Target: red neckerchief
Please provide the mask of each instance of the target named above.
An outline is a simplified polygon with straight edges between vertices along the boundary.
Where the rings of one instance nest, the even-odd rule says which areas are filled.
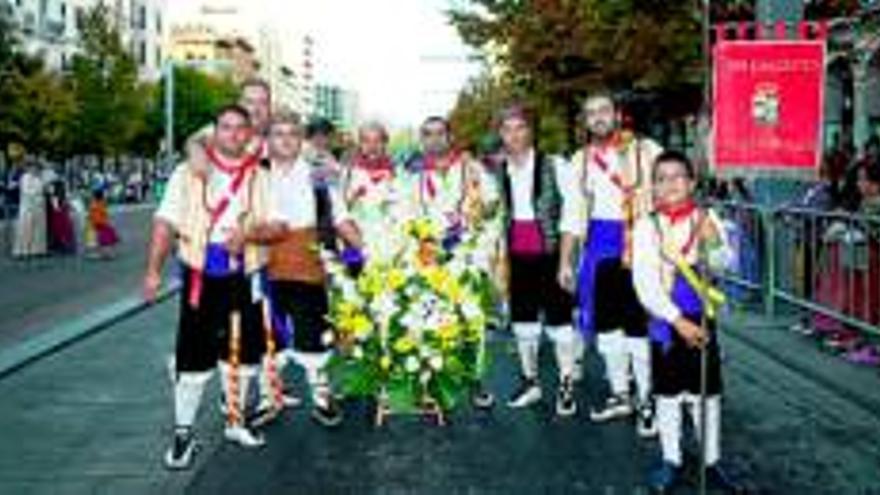
[[[433,154],[426,154],[423,158],[423,172],[431,172],[423,175],[424,179],[423,187],[428,196],[433,199],[437,193],[437,188],[433,178],[433,172],[438,171],[446,173],[453,165],[459,161],[461,152],[457,150],[453,150],[440,157]]]
[[[372,183],[375,184],[385,180],[393,178],[394,172],[394,167],[392,161],[388,156],[384,155],[377,157],[369,157],[358,153],[353,162],[354,167],[364,170],[368,175]]]
[[[697,209],[697,203],[690,199],[676,204],[661,204],[657,205],[657,212],[665,217],[674,225],[691,216],[693,212]]]
[[[666,218],[672,226],[692,218],[697,214],[697,219],[693,224],[687,240],[680,250],[682,256],[686,256],[696,245],[699,239],[705,218],[695,201],[691,200],[687,200],[677,204],[661,204],[656,207],[656,212]]]
[[[234,176],[226,192],[214,207],[207,203],[207,185],[203,185],[203,203],[209,214],[208,237],[223,214],[227,209],[233,197],[235,197],[245,180],[256,167],[261,157],[259,151],[255,154],[246,156],[235,163],[224,157],[219,156],[213,146],[207,146],[205,150],[208,158],[219,171],[228,175]],[[200,298],[203,288],[202,269],[192,269],[190,273],[190,288],[188,296],[188,303],[194,308],[199,306]]]

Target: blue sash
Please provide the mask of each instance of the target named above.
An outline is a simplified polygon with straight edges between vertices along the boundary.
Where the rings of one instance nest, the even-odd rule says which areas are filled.
[[[595,289],[597,266],[604,260],[622,258],[624,250],[624,221],[608,220],[590,220],[588,227],[588,238],[583,250],[579,269],[577,294],[579,310],[578,327],[587,339],[591,339],[595,333]]]
[[[689,284],[681,273],[677,271],[672,289],[671,297],[674,303],[686,317],[701,319],[703,312],[703,306],[699,295],[695,289]],[[669,349],[672,343],[672,338],[674,330],[671,323],[656,317],[652,317],[649,326],[649,335],[652,342],[660,343],[665,351]]]
[[[215,243],[209,243],[206,248],[205,263],[202,271],[204,275],[212,277],[223,277],[231,275],[243,269],[244,258],[242,253],[236,256],[237,267],[233,268],[231,261],[232,257],[225,247],[221,244]]]

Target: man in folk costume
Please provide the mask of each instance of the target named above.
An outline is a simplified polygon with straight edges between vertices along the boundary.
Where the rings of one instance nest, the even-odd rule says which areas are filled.
[[[392,211],[397,206],[396,173],[394,163],[386,151],[388,135],[384,126],[377,122],[368,122],[359,127],[358,134],[358,149],[347,165],[344,175],[343,186],[343,196],[349,213],[361,232],[369,258],[373,260],[381,260],[394,254],[396,236]]]
[[[182,266],[183,283],[176,350],[174,394],[175,429],[173,442],[165,457],[166,466],[175,470],[191,466],[194,448],[193,425],[205,385],[219,361],[223,386],[228,401],[228,412],[224,434],[227,439],[245,447],[258,447],[264,443],[264,439],[245,424],[243,412],[250,378],[255,374],[264,351],[262,316],[260,302],[254,293],[259,272],[265,264],[264,254],[258,243],[263,242],[269,218],[269,174],[258,166],[259,157],[244,152],[252,134],[247,111],[233,104],[218,111],[211,145],[206,149],[213,171],[206,177],[198,174],[186,163],[179,165],[172,174],[160,206],[155,214],[143,293],[148,300],[154,299],[161,282],[162,267],[177,237],[177,250]]]
[[[591,420],[600,422],[631,415],[635,408],[639,409],[638,431],[643,436],[653,436],[655,431],[650,393],[650,358],[647,334],[647,315],[637,298],[632,282],[632,228],[636,220],[652,209],[650,166],[661,148],[651,140],[637,137],[620,129],[620,113],[611,97],[605,94],[595,94],[584,102],[585,123],[589,138],[586,146],[572,157],[572,165],[579,169],[580,193],[565,197],[587,214],[586,239],[577,276],[577,291],[580,329],[588,339],[596,336],[597,348],[603,359],[611,393],[601,408],[590,411]],[[579,239],[564,233],[559,277],[562,285],[575,286],[574,255]],[[630,374],[636,379],[637,403],[633,404],[630,398]]]
[[[260,401],[252,419],[258,424],[274,417],[279,408],[297,406],[302,401],[289,389],[285,389],[280,377],[288,362],[289,355],[285,351],[291,336],[285,332],[288,327],[273,327],[272,342],[267,342],[267,349],[274,351],[266,354],[259,374],[260,392]],[[247,145],[247,153],[258,156],[262,165],[268,166],[268,152],[267,138],[271,114],[271,87],[264,79],[252,78],[241,83],[238,104],[248,112],[254,131],[253,135]],[[210,125],[200,130],[188,139],[186,146],[188,163],[195,173],[208,177],[213,170],[205,150],[210,147],[214,130]]]
[[[267,136],[271,111],[271,87],[265,80],[253,78],[245,80],[240,86],[238,104],[248,112],[254,132],[252,138],[247,145],[248,154],[258,154],[262,160],[268,157],[268,150],[265,138]],[[187,162],[200,173],[206,175],[212,171],[205,149],[210,145],[214,132],[213,126],[207,125],[189,137],[186,143]]]
[[[638,296],[653,317],[651,328],[652,373],[663,462],[650,476],[649,483],[654,490],[666,494],[679,480],[682,463],[681,446],[683,408],[688,408],[701,441],[707,469],[708,488],[736,492],[739,487],[720,469],[721,369],[715,324],[716,310],[723,301],[723,294],[711,287],[702,271],[720,272],[729,266],[733,257],[721,221],[715,213],[698,207],[693,198],[695,179],[693,164],[682,153],[668,151],[656,159],[653,175],[657,197],[657,212],[639,219],[635,227],[633,273]],[[702,352],[706,361],[704,384],[701,369]]]
[[[507,214],[506,230],[510,264],[510,302],[512,326],[520,357],[522,377],[519,389],[507,404],[514,408],[526,407],[541,401],[542,393],[538,377],[539,346],[542,333],[541,313],[543,313],[543,327],[554,345],[559,375],[559,388],[556,400],[556,413],[560,416],[575,415],[577,407],[573,390],[573,379],[577,348],[577,337],[572,326],[572,296],[558,284],[560,230],[575,236],[582,227],[582,222],[570,201],[567,212],[563,210],[561,188],[577,188],[576,173],[564,160],[538,152],[534,146],[530,120],[522,107],[512,106],[503,110],[498,118],[499,131],[504,147],[504,156],[501,166],[502,195]]]
[[[451,129],[448,120],[434,115],[425,120],[420,129],[420,135],[422,151],[407,162],[404,184],[411,210],[423,216],[436,220],[449,234],[462,229],[473,228],[488,219],[483,235],[499,237],[498,226],[492,220],[491,210],[498,207],[498,191],[482,164],[467,153],[451,148]],[[494,403],[494,396],[477,384],[472,395],[472,403],[479,408],[490,408]],[[492,268],[489,261],[494,253],[484,253],[486,261],[484,269],[488,271]]]
[[[271,194],[273,226],[277,227],[270,237],[268,272],[276,313],[280,315],[280,324],[293,326],[293,358],[306,370],[306,377],[312,391],[313,417],[325,426],[333,426],[341,422],[341,413],[334,399],[324,367],[331,355],[333,339],[332,330],[327,322],[328,304],[326,277],[320,254],[320,247],[332,249],[334,246],[322,246],[318,231],[319,215],[331,216],[330,222],[348,247],[361,248],[361,238],[356,226],[349,218],[337,188],[324,188],[316,181],[314,166],[301,155],[303,132],[298,115],[281,112],[273,117],[269,134],[271,165]]]

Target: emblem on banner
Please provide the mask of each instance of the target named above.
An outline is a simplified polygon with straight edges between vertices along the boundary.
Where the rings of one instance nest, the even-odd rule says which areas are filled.
[[[756,124],[763,126],[775,126],[779,124],[780,105],[779,90],[775,84],[769,84],[765,83],[756,86],[752,99],[752,115]]]

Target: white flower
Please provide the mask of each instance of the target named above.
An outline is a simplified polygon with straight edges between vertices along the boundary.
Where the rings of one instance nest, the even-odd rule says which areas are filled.
[[[429,360],[429,364],[431,368],[438,371],[442,369],[443,365],[443,360],[442,356],[438,355],[434,355],[436,356],[432,356]]]
[[[328,330],[324,332],[323,332],[321,336],[321,341],[323,345],[328,346],[332,345],[335,339],[334,333],[332,331]]]
[[[412,373],[416,372],[419,368],[419,359],[415,356],[411,355],[406,358],[405,363],[405,371]]]
[[[359,360],[363,359],[364,355],[364,353],[363,348],[359,345],[355,345],[357,346],[354,346],[352,351],[352,355],[354,359]]]

